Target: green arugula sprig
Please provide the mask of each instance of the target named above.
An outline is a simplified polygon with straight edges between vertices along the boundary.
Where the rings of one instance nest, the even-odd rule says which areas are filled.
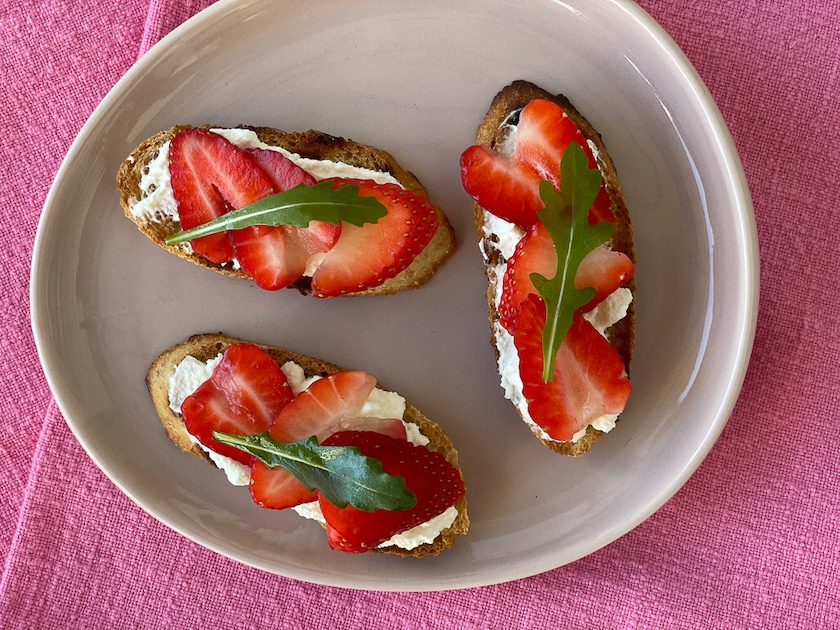
[[[540,183],[540,195],[546,207],[536,213],[551,237],[557,254],[556,274],[550,279],[533,272],[529,277],[546,304],[546,322],[543,332],[543,367],[542,380],[547,383],[553,380],[557,353],[564,338],[571,326],[574,312],[593,298],[596,290],[591,287],[575,289],[574,280],[580,263],[587,254],[610,238],[615,228],[614,223],[604,222],[593,225],[588,222],[588,212],[601,186],[601,175],[599,169],[588,169],[588,158],[579,144],[573,142],[565,149],[560,166],[561,184],[559,193],[547,180]]]
[[[174,245],[212,234],[258,225],[272,226],[287,225],[306,228],[312,220],[336,224],[343,221],[359,226],[368,223],[375,223],[387,214],[387,210],[375,197],[359,195],[357,185],[345,185],[334,189],[331,182],[325,181],[312,185],[299,185],[286,191],[270,195],[237,210],[233,210],[211,221],[190,229],[178,232],[164,239],[167,245]]]
[[[293,475],[310,490],[316,489],[331,503],[340,508],[352,505],[361,510],[371,512],[377,509],[404,510],[412,508],[417,502],[416,496],[406,486],[404,478],[385,473],[379,460],[363,455],[356,446],[321,446],[314,436],[297,442],[286,444],[274,440],[267,431],[256,435],[244,436],[214,431],[213,438],[221,443],[233,446],[251,454],[271,468],[282,467]]]

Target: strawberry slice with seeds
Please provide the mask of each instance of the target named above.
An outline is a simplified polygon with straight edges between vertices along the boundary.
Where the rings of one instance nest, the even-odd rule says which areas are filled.
[[[534,295],[530,295],[522,304],[513,334],[520,362],[520,376],[523,383],[523,394],[528,402],[528,410],[533,420],[555,440],[570,441],[575,434],[601,416],[621,413],[630,394],[631,386],[622,360],[616,349],[577,311],[574,316],[572,325],[558,350],[553,382],[542,382],[543,358],[542,333],[546,319],[544,302]]]
[[[554,244],[548,232],[541,223],[536,223],[517,244],[514,254],[509,260],[503,281],[501,298],[499,304],[500,322],[505,329],[511,332],[523,301],[531,294],[538,294],[529,276],[533,273],[538,273],[545,277],[551,278],[556,271],[556,254]],[[592,287],[596,290],[595,296],[579,310],[583,312],[589,311],[614,291],[628,282],[634,273],[634,264],[624,253],[613,251],[606,247],[598,247],[590,252],[581,262],[576,273],[574,284],[575,288]]]
[[[531,294],[538,294],[530,278],[530,273],[538,273],[545,277],[551,278],[556,272],[556,254],[554,242],[542,223],[536,222],[518,243],[507,265],[502,286],[502,293],[499,304],[500,322],[505,329],[511,332],[523,301]]]
[[[312,294],[317,297],[330,297],[364,290],[381,284],[406,268],[431,240],[437,228],[437,217],[434,207],[422,196],[404,189],[395,184],[380,184],[367,180],[337,178],[332,180],[335,186],[356,185],[361,196],[373,196],[385,206],[388,213],[377,222],[357,226],[342,222],[340,238],[334,247],[326,254],[312,276]]]
[[[178,205],[181,228],[188,229],[200,225],[218,217],[232,209],[237,209],[275,192],[271,181],[253,158],[223,137],[204,129],[184,129],[176,134],[170,143],[169,164],[173,193]],[[234,251],[226,233],[221,233],[190,240],[193,251],[218,264],[230,261],[234,258]]]
[[[277,290],[295,282],[303,276],[308,260],[312,255],[329,251],[337,241],[341,229],[339,225],[322,222],[311,222],[307,229],[293,226],[254,226],[228,232],[242,270],[262,288],[268,290]],[[266,149],[250,149],[246,151],[266,173],[270,179],[276,192],[288,190],[300,184],[309,185],[316,183],[315,178],[279,152]]]
[[[457,468],[447,461],[440,453],[380,434],[368,432],[344,431],[332,435],[324,443],[329,445],[356,446],[365,455],[380,460],[386,473],[405,478],[406,486],[418,497],[415,506],[407,510],[395,511],[379,509],[373,512],[366,512],[350,506],[340,509],[319,495],[319,503],[325,518],[330,547],[341,551],[358,553],[370,550],[397,534],[423,523],[440,514],[463,497],[465,490],[463,481]]]
[[[540,197],[539,191],[540,177],[532,167],[520,161],[503,156],[484,146],[478,145],[469,148],[463,152],[460,162],[462,182],[467,193],[483,208],[503,219],[526,229],[537,221],[536,212],[545,205]]]
[[[401,440],[406,440],[405,428],[400,419],[358,418],[360,413],[376,382],[372,376],[360,371],[347,371],[331,374],[315,381],[305,390],[299,393],[278,415],[269,429],[271,436],[279,442],[290,443],[314,436],[321,442],[333,433],[349,428],[380,432]],[[281,468],[269,468],[257,460],[252,467],[250,490],[254,501],[264,507],[281,509],[316,499],[315,493],[306,489],[291,473]]]
[[[181,412],[188,432],[209,449],[248,465],[254,461],[253,456],[238,449],[215,441],[212,436],[213,431],[250,435],[262,432],[269,428],[278,414],[292,399],[293,395],[284,373],[268,353],[253,344],[243,343],[229,346],[208,380],[201,384],[193,394],[186,398],[181,407]]]

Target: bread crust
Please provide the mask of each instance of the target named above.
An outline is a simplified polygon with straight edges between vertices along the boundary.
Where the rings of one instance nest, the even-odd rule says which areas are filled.
[[[414,174],[403,168],[390,153],[377,148],[315,130],[299,132],[286,132],[275,128],[240,125],[239,129],[251,129],[264,144],[283,148],[306,158],[342,162],[355,166],[391,174],[407,189],[428,198],[427,191]],[[139,186],[144,172],[157,155],[161,147],[183,129],[189,129],[192,125],[179,125],[158,133],[141,143],[118,168],[116,183],[125,215],[135,223],[141,232],[161,247],[184,259],[227,276],[248,279],[247,275],[240,270],[214,263],[200,256],[186,252],[182,247],[166,245],[163,239],[181,230],[180,224],[169,217],[160,216],[154,221],[148,221],[131,213],[131,204],[145,197]],[[378,295],[391,294],[421,286],[456,249],[456,241],[454,232],[445,214],[438,206],[434,205],[438,223],[438,227],[430,242],[406,269],[378,286],[345,295]],[[289,286],[304,294],[310,294],[310,279],[304,278]],[[214,129],[214,125],[202,125],[202,129]]]
[[[146,376],[146,383],[156,411],[170,440],[183,450],[215,466],[205,452],[191,439],[180,414],[174,414],[169,406],[169,380],[178,364],[189,355],[206,362],[224,351],[230,345],[247,341],[218,333],[206,333],[192,336],[184,342],[164,351],[151,363]],[[455,506],[459,514],[451,526],[442,531],[432,543],[427,543],[409,550],[396,547],[376,548],[373,552],[416,557],[437,555],[452,546],[455,536],[466,533],[469,526],[466,497],[462,497]],[[427,448],[440,453],[460,471],[457,451],[444,430],[407,401],[403,421],[415,423],[430,441]],[[262,344],[255,344],[267,352],[280,366],[291,360],[302,367],[307,378],[314,376],[323,376],[344,370],[337,365],[318,359],[298,354],[289,350]]]
[[[513,112],[522,108],[532,100],[541,99],[552,101],[562,108],[575,123],[588,141],[592,142],[597,149],[597,159],[605,184],[615,221],[616,229],[609,243],[613,250],[625,253],[635,265],[635,255],[633,245],[633,234],[626,202],[618,180],[614,164],[608,153],[600,135],[563,94],[554,95],[527,81],[517,80],[504,88],[495,96],[485,116],[477,128],[476,143],[494,149],[502,139],[499,130],[504,120]],[[625,317],[607,330],[607,337],[622,358],[628,375],[634,346],[635,300],[630,305]],[[491,334],[490,340],[498,362],[499,353],[492,330],[500,315],[495,307],[496,291],[494,268],[500,261],[498,249],[485,247],[484,251],[487,261],[485,269],[489,285],[486,294]],[[536,437],[554,452],[565,455],[576,456],[586,453],[604,433],[589,425],[584,437],[576,442],[560,442],[544,439],[531,427]],[[474,204],[475,223],[479,240],[484,243],[484,214],[479,204]],[[635,280],[631,279],[627,286],[635,296]]]

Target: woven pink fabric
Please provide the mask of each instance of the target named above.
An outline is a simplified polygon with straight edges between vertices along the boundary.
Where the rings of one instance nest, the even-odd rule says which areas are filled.
[[[778,0],[770,2],[639,0],[683,48],[709,86],[731,130],[751,185],[762,254],[762,293],[753,360],[736,410],[715,449],[686,486],[654,516],[617,542],[569,566],[509,584],[447,593],[389,595],[316,586],[258,572],[193,545],[140,511],[101,474],[74,439],[52,401],[37,360],[29,324],[28,277],[36,225],[48,187],[72,139],[97,103],[143,51],[195,12],[210,4],[210,0],[129,0],[82,3],[71,0],[0,0],[3,141],[1,174],[4,205],[4,246],[1,250],[0,303],[4,329],[0,339],[0,452],[6,477],[0,487],[0,551],[4,560],[0,592],[0,628],[364,627],[385,628],[725,627],[729,628],[840,627],[840,433],[832,425],[840,419],[839,250],[831,221],[840,219],[840,108],[840,7],[836,0]],[[64,467],[46,465],[45,449],[66,453]],[[167,552],[150,563],[150,554],[161,548]]]

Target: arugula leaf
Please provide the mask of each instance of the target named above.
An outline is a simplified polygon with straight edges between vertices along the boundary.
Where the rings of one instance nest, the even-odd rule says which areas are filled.
[[[220,442],[250,453],[271,468],[281,467],[289,471],[310,490],[316,489],[333,505],[342,508],[349,504],[361,510],[371,512],[377,509],[398,510],[410,509],[417,503],[417,497],[406,487],[404,478],[384,473],[380,460],[364,456],[356,446],[321,446],[314,436],[297,442],[286,444],[274,440],[267,431],[256,435],[244,436],[214,431],[213,438]]]
[[[225,214],[209,222],[164,238],[166,245],[173,245],[212,234],[258,225],[278,226],[289,225],[306,228],[311,221],[321,221],[336,224],[343,221],[359,226],[368,223],[375,223],[387,214],[387,210],[375,197],[358,195],[358,185],[346,185],[333,189],[332,182],[324,181],[314,185],[299,185],[286,191],[267,196],[251,204]]]
[[[540,183],[540,194],[546,207],[536,213],[552,238],[557,255],[557,266],[555,276],[550,279],[534,272],[529,277],[546,304],[546,322],[543,332],[543,366],[542,381],[547,382],[553,381],[557,352],[571,325],[574,312],[594,297],[595,289],[591,287],[575,289],[574,280],[580,263],[588,253],[608,240],[616,227],[613,223],[605,222],[591,225],[588,220],[588,212],[601,186],[601,174],[597,168],[589,170],[588,159],[579,143],[571,142],[565,151],[560,164],[561,185],[559,193],[547,180]]]

